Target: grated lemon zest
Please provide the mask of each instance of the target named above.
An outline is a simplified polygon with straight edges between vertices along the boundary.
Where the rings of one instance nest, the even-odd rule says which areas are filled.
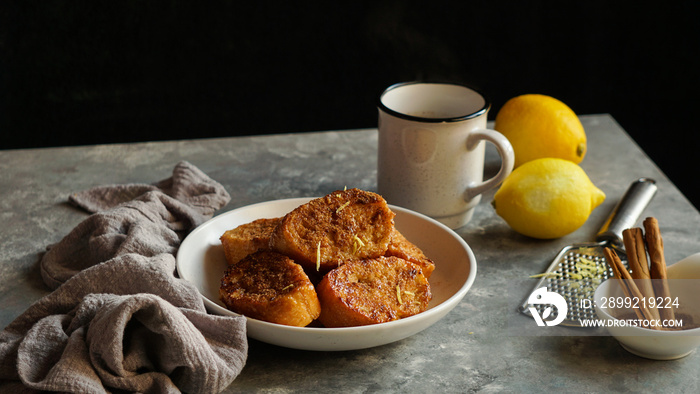
[[[599,285],[601,281],[600,275],[606,271],[606,268],[601,267],[601,265],[589,259],[583,257],[579,257],[574,265],[575,272],[567,272],[566,274],[558,272],[547,272],[529,276],[531,278],[545,278],[549,279],[554,278],[562,278],[566,277],[566,280],[562,280],[562,285],[574,290],[578,290],[584,292],[591,292],[595,290],[595,286]],[[581,283],[581,281],[586,281],[586,279],[591,283]]]
[[[290,284],[288,285],[281,290],[285,290],[293,287],[294,285],[292,284]]]
[[[547,273],[543,273],[529,276],[529,278],[538,278],[545,277],[549,278],[554,277],[559,277],[563,276],[559,273],[555,272],[545,272]]]
[[[584,275],[594,275],[599,273],[600,269],[597,267],[593,267],[585,265],[582,265],[576,264],[576,267],[578,271]]]
[[[355,242],[353,244],[353,254],[354,254],[361,248],[365,246],[365,243],[356,235],[354,235],[353,238]]]
[[[360,246],[360,247],[364,247],[365,245],[365,243],[356,235],[354,235],[354,238],[356,241]]]
[[[583,264],[595,267],[598,265],[596,263],[588,259],[581,257],[579,257],[579,262]]]
[[[321,254],[321,242],[319,241],[317,245],[316,256],[316,270],[318,271],[320,270]]]
[[[338,213],[343,209],[349,205],[351,201],[348,201],[346,202],[336,209],[336,213]]]
[[[398,284],[396,287],[396,293],[399,304],[401,305],[404,303],[402,303],[400,287]]]
[[[403,291],[404,294],[407,294],[412,296],[416,294],[415,293],[405,290],[407,291]]]
[[[576,264],[576,268],[583,269],[591,271],[591,274],[595,273],[600,274],[605,272],[607,268],[605,268],[591,260],[581,257],[580,256]]]
[[[579,279],[577,280],[583,279],[583,276],[580,274],[571,272],[570,274],[569,272],[569,276],[574,279]]]

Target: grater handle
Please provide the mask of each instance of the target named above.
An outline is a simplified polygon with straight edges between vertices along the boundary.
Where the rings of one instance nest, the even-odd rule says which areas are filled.
[[[603,226],[601,228],[597,236],[597,241],[607,241],[622,249],[622,234],[623,230],[633,227],[657,191],[656,180],[649,178],[639,178],[631,184],[622,198],[613,210]]]

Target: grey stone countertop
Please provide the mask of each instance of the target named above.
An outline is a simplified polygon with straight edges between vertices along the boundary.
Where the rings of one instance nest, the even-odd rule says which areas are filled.
[[[346,392],[392,391],[397,392],[509,392],[575,391],[598,392],[697,392],[700,387],[700,356],[697,352],[676,361],[652,361],[628,353],[609,335],[589,335],[584,329],[560,327],[559,335],[536,335],[512,329],[514,325],[535,325],[533,320],[516,312],[520,301],[530,293],[535,280],[527,277],[544,271],[561,248],[570,243],[593,240],[599,227],[633,180],[642,177],[655,178],[660,189],[643,215],[659,219],[669,264],[700,251],[700,214],[609,114],[581,116],[588,137],[589,151],[581,165],[595,184],[608,195],[604,203],[594,211],[584,226],[566,237],[548,241],[535,240],[514,233],[489,205],[494,192],[484,195],[470,224],[456,231],[471,246],[479,266],[475,283],[461,303],[439,322],[412,337],[376,348],[338,352],[317,352],[288,349],[251,340],[247,364],[230,388],[230,392],[251,391],[284,393],[335,390]],[[115,183],[152,182],[168,177],[177,161],[187,160],[227,187],[233,200],[221,212],[258,202],[294,197],[323,195],[346,186],[376,191],[376,129],[93,146],[0,151],[0,304],[0,324],[4,327],[48,291],[38,275],[38,259],[47,246],[60,240],[87,215],[67,204],[68,194],[94,186]],[[495,171],[500,164],[495,150],[487,149],[486,173]]]

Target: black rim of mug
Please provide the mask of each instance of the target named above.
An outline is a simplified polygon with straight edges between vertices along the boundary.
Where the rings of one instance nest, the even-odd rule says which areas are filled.
[[[449,82],[419,81],[397,83],[386,88],[380,96],[378,102],[378,107],[383,111],[393,116],[408,120],[432,123],[453,122],[462,121],[475,118],[484,114],[490,109],[490,101],[484,93],[474,87],[459,83]],[[416,84],[452,85],[462,87],[470,90],[480,95],[484,101],[483,107],[478,110],[471,113],[455,117],[441,118],[433,118],[414,116],[396,111],[384,105],[382,100],[385,94],[397,88]]]

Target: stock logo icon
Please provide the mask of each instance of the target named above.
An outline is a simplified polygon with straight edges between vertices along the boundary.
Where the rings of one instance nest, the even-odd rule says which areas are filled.
[[[568,308],[566,301],[561,295],[555,292],[548,292],[546,287],[541,287],[532,292],[528,298],[528,302],[531,306],[527,307],[538,326],[555,326],[561,323],[566,317]],[[534,305],[547,305],[541,316]],[[551,316],[553,311],[552,307],[556,307],[556,317],[552,320],[546,320]]]

